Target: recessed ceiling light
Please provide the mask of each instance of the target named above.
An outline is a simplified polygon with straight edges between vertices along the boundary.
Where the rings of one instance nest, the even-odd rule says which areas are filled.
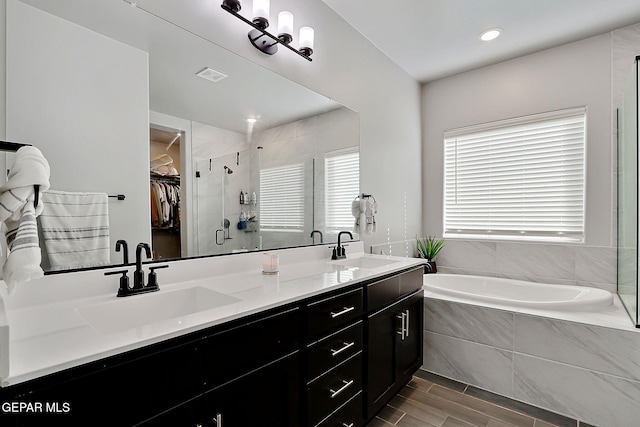
[[[500,28],[492,28],[486,30],[480,35],[480,39],[483,41],[490,41],[495,39],[501,35],[502,29]]]
[[[195,74],[198,76],[205,79],[209,80],[213,82],[217,82],[227,77],[229,77],[228,76],[218,71],[212,69],[208,67],[207,67]]]
[[[253,118],[248,118],[247,121],[249,123],[256,123],[257,121],[257,119]]]

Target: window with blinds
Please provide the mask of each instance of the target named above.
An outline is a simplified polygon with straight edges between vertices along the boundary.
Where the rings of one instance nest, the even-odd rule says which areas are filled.
[[[483,238],[489,237],[557,241],[582,241],[584,236],[586,108],[573,108],[444,132],[444,235],[451,237],[459,236]]]
[[[262,230],[285,231],[302,231],[304,227],[304,201],[305,189],[304,163],[298,163],[277,167],[262,169],[260,173],[260,226]]]
[[[326,229],[329,232],[336,232],[344,230],[349,230],[353,227],[355,219],[352,214],[351,208],[352,202],[359,194],[359,152],[357,148],[355,149],[343,150],[325,154],[325,207]]]

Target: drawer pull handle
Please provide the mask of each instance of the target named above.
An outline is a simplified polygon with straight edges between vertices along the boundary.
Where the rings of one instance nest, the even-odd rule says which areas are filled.
[[[349,387],[354,383],[354,380],[346,381],[347,380],[342,380],[343,385],[338,390],[328,389],[331,394],[331,398],[335,398],[337,396]]]
[[[332,357],[333,356],[334,357],[338,355],[349,348],[355,345],[355,342],[353,341],[351,342],[344,342],[342,347],[338,349],[330,349]]]
[[[337,312],[330,312],[331,318],[336,318],[354,310],[355,310],[355,306],[352,306],[348,307],[344,307],[341,311]]]

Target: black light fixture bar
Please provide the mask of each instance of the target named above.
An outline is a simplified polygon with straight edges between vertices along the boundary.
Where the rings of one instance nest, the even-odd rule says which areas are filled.
[[[280,39],[264,29],[260,27],[253,22],[247,19],[232,9],[227,6],[223,3],[220,7],[252,27],[257,31],[263,35],[268,37],[272,39],[275,43],[272,45],[279,44],[285,47],[294,52],[300,56],[311,62],[312,58],[309,56],[285,43],[283,43]],[[251,41],[254,43],[255,39]],[[250,32],[254,34],[254,31]]]

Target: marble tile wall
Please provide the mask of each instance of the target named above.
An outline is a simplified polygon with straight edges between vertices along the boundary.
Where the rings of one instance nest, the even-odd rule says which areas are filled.
[[[438,271],[450,273],[482,275],[556,284],[568,284],[601,288],[612,292],[616,292],[616,247],[579,246],[575,245],[477,241],[448,239],[437,259]]]
[[[555,244],[506,242],[447,239],[443,248],[436,260],[438,272],[444,273],[465,274],[499,277],[555,284],[567,284],[594,287],[616,292],[617,270],[617,249],[613,247],[586,246]],[[369,247],[369,253],[399,256],[416,256],[415,240],[407,240],[373,245]]]
[[[633,329],[623,330],[535,316],[425,297],[424,364],[422,369],[453,379],[598,426],[632,427],[637,425],[637,417],[640,411],[640,360],[629,356],[640,354],[640,330]]]

